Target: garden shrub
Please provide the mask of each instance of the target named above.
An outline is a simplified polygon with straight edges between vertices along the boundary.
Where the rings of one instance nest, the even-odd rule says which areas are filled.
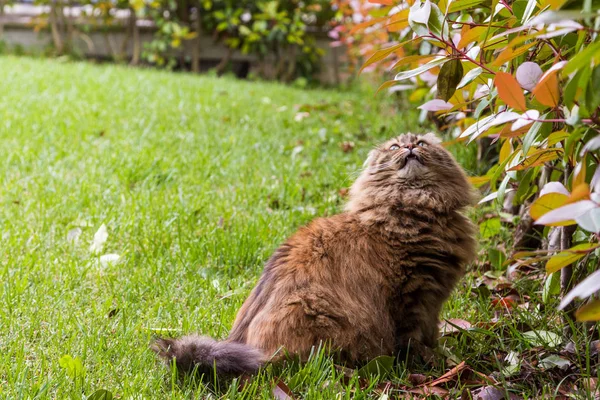
[[[469,143],[486,137],[498,150],[498,156],[484,175],[470,178],[476,186],[490,192],[481,202],[495,201],[520,210],[520,228],[531,234],[541,232],[543,239],[533,251],[521,251],[517,242],[510,261],[512,268],[545,266],[548,275],[545,290],[551,290],[557,280],[553,274],[561,274],[563,298],[559,308],[564,308],[576,297],[589,300],[574,313],[579,321],[596,321],[600,319],[600,301],[591,296],[600,290],[599,254],[600,212],[600,130],[600,11],[591,1],[543,0],[389,0],[351,1],[340,0],[337,33],[357,59],[363,59],[362,69],[380,69],[394,76],[379,88],[394,91],[409,90],[409,100],[417,104],[422,116],[435,116],[451,141]],[[571,290],[573,265],[590,275]]]

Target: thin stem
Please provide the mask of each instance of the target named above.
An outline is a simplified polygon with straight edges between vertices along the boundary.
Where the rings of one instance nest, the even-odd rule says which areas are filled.
[[[448,19],[447,21],[450,23],[455,24],[468,25],[472,27],[490,27],[506,29],[510,29],[511,28],[507,26],[497,25],[482,24],[469,22],[461,22]]]
[[[460,54],[463,58],[468,60],[477,65],[480,67],[493,75],[495,75],[494,71],[490,69],[482,63],[476,61],[470,57],[464,52],[456,47],[452,41],[447,41],[430,32],[430,37],[444,43],[449,46],[456,52]]]

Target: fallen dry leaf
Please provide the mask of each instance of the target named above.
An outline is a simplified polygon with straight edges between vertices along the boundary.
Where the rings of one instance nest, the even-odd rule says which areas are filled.
[[[447,319],[442,321],[439,326],[440,332],[442,336],[449,335],[460,332],[460,331],[468,329],[472,327],[471,323],[465,320],[459,319]]]

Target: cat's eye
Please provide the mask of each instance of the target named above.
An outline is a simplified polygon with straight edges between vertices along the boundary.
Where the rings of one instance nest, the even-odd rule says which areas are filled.
[[[417,145],[421,147],[427,147],[428,145],[428,143],[424,141],[421,141],[417,142]]]
[[[401,149],[400,148],[400,146],[396,144],[394,144],[390,146],[389,150],[393,151]]]

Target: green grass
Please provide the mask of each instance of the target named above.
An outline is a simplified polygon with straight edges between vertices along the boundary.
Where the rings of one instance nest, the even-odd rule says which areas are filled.
[[[0,213],[2,240],[0,267],[0,398],[80,398],[102,388],[121,398],[188,398],[192,397],[269,398],[273,379],[280,376],[300,398],[378,398],[380,377],[367,383],[356,376],[346,380],[322,351],[306,365],[274,369],[270,366],[240,392],[235,385],[218,391],[193,383],[179,384],[148,348],[153,334],[201,332],[219,339],[226,337],[237,311],[259,276],[264,261],[286,237],[311,219],[339,211],[344,201],[339,190],[349,186],[372,144],[401,132],[419,129],[416,112],[400,112],[390,100],[373,96],[372,91],[303,91],[280,85],[106,66],[6,57],[0,58]],[[488,374],[501,368],[481,354],[524,353],[534,345],[522,336],[521,324],[560,333],[555,315],[531,308],[500,316],[501,329],[473,330],[447,340],[448,350],[474,368]],[[446,308],[444,316],[478,322],[495,317],[488,299],[471,291],[481,273],[474,273],[465,280]],[[119,263],[103,265],[89,249],[95,233],[104,223],[109,235],[101,254],[119,254]],[[541,379],[509,387],[515,392],[553,394],[556,386]],[[387,379],[399,384],[407,383],[408,372],[400,364]],[[80,375],[72,377],[65,355],[81,361]],[[526,281],[523,292],[539,298],[539,285]],[[444,374],[445,363],[425,372],[435,377]],[[354,151],[341,151],[341,142],[354,141]],[[504,231],[486,243],[491,246],[498,244]],[[307,110],[311,115],[297,122],[296,114]],[[580,361],[583,375],[589,358]]]

